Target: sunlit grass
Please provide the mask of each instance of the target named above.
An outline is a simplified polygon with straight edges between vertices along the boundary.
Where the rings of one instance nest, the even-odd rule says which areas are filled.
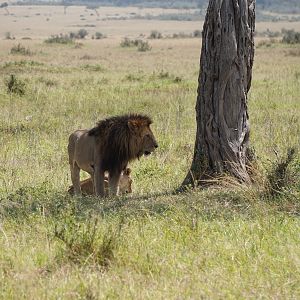
[[[191,163],[195,136],[195,107],[199,61],[200,41],[186,38],[184,43],[180,40],[151,41],[152,50],[142,54],[136,50],[120,48],[118,41],[101,41],[101,47],[92,40],[77,48],[73,45],[46,45],[40,42],[26,41],[26,46],[34,54],[27,58],[8,55],[9,41],[5,41],[0,49],[0,101],[1,105],[0,118],[0,298],[7,299],[135,298],[139,299],[218,298],[296,298],[300,297],[299,244],[299,153],[289,168],[291,182],[273,197],[266,195],[266,175],[278,157],[285,156],[289,147],[299,146],[300,126],[300,67],[297,56],[289,55],[291,49],[285,46],[257,49],[256,54],[252,86],[249,99],[249,112],[251,124],[251,142],[257,153],[259,175],[253,187],[234,187],[225,179],[219,189],[203,191],[197,190],[182,194],[173,193],[183,180]],[[159,143],[158,151],[149,157],[133,163],[134,192],[130,197],[118,199],[70,198],[66,193],[70,180],[66,147],[69,134],[76,129],[92,127],[100,118],[128,112],[148,113],[153,119],[153,130]],[[14,74],[26,84],[24,96],[6,93],[5,79]],[[63,239],[54,233],[64,229]]]

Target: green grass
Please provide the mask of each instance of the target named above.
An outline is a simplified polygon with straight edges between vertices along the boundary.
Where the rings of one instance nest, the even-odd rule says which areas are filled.
[[[27,60],[24,56],[8,55],[9,44],[0,49],[0,101],[1,105],[0,122],[0,298],[5,299],[87,299],[119,299],[238,298],[270,298],[291,299],[300,298],[300,238],[299,234],[300,194],[300,158],[298,153],[288,169],[286,183],[277,193],[268,192],[268,179],[280,161],[277,157],[285,156],[289,147],[299,146],[300,126],[300,89],[298,56],[289,54],[295,48],[284,45],[257,49],[249,102],[249,112],[251,124],[251,142],[258,157],[257,176],[253,187],[233,186],[230,179],[224,179],[222,186],[211,190],[196,190],[181,194],[174,193],[186,174],[192,159],[195,134],[195,104],[199,63],[199,41],[192,39],[183,43],[179,40],[153,40],[151,51],[144,53],[120,47],[118,41],[104,40],[105,48],[92,41],[85,42],[80,49],[69,45],[53,45],[32,41],[27,44],[34,54]],[[70,180],[66,147],[69,134],[76,129],[92,127],[100,118],[128,112],[148,113],[154,119],[153,130],[159,143],[158,151],[149,157],[133,163],[134,194],[121,199],[71,198],[66,193]],[[24,95],[7,93],[6,83],[12,73],[25,84]]]

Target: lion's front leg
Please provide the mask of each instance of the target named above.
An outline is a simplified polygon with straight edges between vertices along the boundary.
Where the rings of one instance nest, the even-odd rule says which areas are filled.
[[[81,195],[80,178],[80,169],[75,162],[74,164],[70,164],[71,178],[74,189],[74,195]]]
[[[118,195],[119,191],[119,182],[121,174],[121,172],[115,172],[111,174],[109,174],[109,193],[111,196]]]
[[[95,167],[94,178],[94,188],[96,196],[104,197],[105,196],[104,189],[104,172],[100,165],[99,167]]]

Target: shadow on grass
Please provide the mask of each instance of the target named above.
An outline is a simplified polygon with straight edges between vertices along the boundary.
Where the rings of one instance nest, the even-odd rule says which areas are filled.
[[[45,184],[35,187],[23,187],[10,194],[0,197],[0,214],[4,217],[20,218],[25,218],[32,215],[39,215],[47,217],[58,217],[66,213],[80,219],[87,218],[92,215],[96,215],[103,218],[112,216],[127,217],[141,217],[147,215],[152,215],[163,216],[168,214],[173,211],[181,211],[187,215],[194,215],[207,220],[219,218],[232,219],[238,215],[250,219],[253,215],[262,214],[269,210],[287,213],[293,215],[300,215],[300,203],[297,199],[298,191],[290,191],[282,194],[274,200],[266,198],[254,188],[244,189],[210,189],[202,190],[196,189],[180,193],[174,190],[142,195],[133,195],[116,198],[78,197],[71,197],[67,193],[51,189]]]

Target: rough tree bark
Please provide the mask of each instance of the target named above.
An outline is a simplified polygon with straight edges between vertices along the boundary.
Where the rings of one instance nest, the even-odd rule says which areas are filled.
[[[249,123],[247,109],[247,94],[251,86],[252,68],[254,56],[255,4],[255,0],[210,0],[202,33],[202,46],[200,62],[200,70],[198,82],[198,93],[196,109],[197,130],[193,162],[182,186],[200,184],[225,172],[229,173],[243,182],[249,182],[250,178],[247,171],[247,155],[249,144]]]

